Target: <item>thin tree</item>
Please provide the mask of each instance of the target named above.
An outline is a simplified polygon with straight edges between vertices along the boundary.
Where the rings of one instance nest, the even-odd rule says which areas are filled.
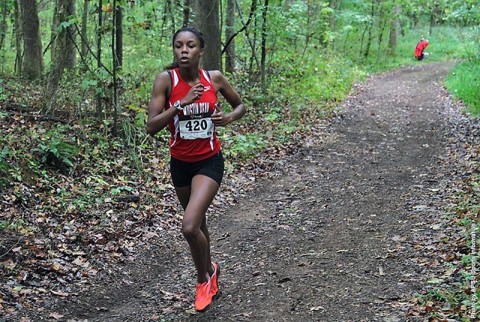
[[[371,4],[371,17],[368,26],[368,34],[366,47],[364,55],[365,58],[368,58],[370,52],[370,48],[373,40],[373,32],[375,19],[376,13],[376,4],[374,0],[373,0]],[[379,4],[380,1],[381,0],[377,0]]]
[[[175,22],[175,14],[173,10],[174,6],[174,0],[168,0],[166,4],[167,8],[167,12],[169,12],[170,22],[171,20],[172,35],[175,30],[176,23]]]
[[[54,2],[54,9],[52,17],[52,22],[50,28],[50,41],[48,45],[46,47],[45,51],[49,49],[50,49],[50,60],[53,62],[55,59],[55,49],[56,39],[58,34],[57,29],[59,25],[58,8],[58,1],[56,0]]]
[[[336,31],[336,15],[339,8],[340,2],[339,0],[329,0],[329,7],[331,10],[328,17],[328,21],[329,29],[332,33]],[[333,48],[335,48],[335,36],[331,42]]]
[[[307,15],[307,21],[305,29],[305,41],[303,53],[305,53],[306,49],[307,49],[309,44],[312,37],[316,31],[311,30],[316,28],[312,28],[312,23],[315,19],[316,6],[309,0],[307,2],[307,12],[306,17]],[[325,31],[321,31],[320,34],[321,34]]]
[[[173,11],[173,7],[172,2],[174,0],[169,0],[165,2],[165,3],[162,21],[161,33],[159,41],[161,41],[162,42],[165,37],[164,31],[167,29],[167,19],[170,18],[170,31],[172,35],[174,34],[176,26],[175,21],[175,15]],[[189,17],[190,7],[190,2],[188,1],[184,1],[183,10],[184,20],[183,24],[184,26],[188,24],[186,21],[188,21]]]
[[[74,66],[76,61],[75,34],[75,25],[69,21],[69,17],[74,16],[75,14],[75,0],[57,0],[56,7],[56,11],[57,17],[53,20],[58,22],[58,26],[56,28],[56,33],[52,48],[53,48],[52,63],[47,85],[45,96],[45,100],[47,111],[50,111],[55,101],[55,97],[60,81],[65,69],[71,70]]]
[[[83,11],[82,17],[81,38],[81,57],[86,57],[88,52],[87,30],[88,15],[89,5],[89,0],[84,0]]]
[[[119,11],[117,7],[116,0],[113,0],[113,17],[112,22],[113,24],[111,38],[112,36],[111,44],[111,48],[113,60],[112,65],[113,63],[113,80],[112,78],[113,86],[113,120],[114,118],[113,127],[113,134],[116,135],[118,126],[118,87],[117,74],[117,70],[119,66],[119,56],[117,51],[118,45],[116,40],[117,34],[117,15]]]
[[[393,14],[390,21],[390,29],[388,46],[388,50],[390,55],[394,55],[396,51],[397,45],[397,36],[399,32],[400,28],[400,23],[398,18],[400,17],[401,11],[401,6],[399,5],[395,5],[393,10]]]
[[[250,80],[253,81],[254,72],[253,71],[253,65],[254,59],[257,60],[257,66],[260,71],[262,69],[261,64],[261,60],[259,63],[258,61],[257,54],[256,49],[257,51],[257,24],[258,22],[257,15],[254,15],[253,18],[253,29],[252,27],[253,33],[253,38],[251,41],[252,44],[251,47],[252,52],[250,56],[249,65],[249,70]],[[255,2],[255,8],[257,5],[257,0],[253,0],[252,2]]]
[[[253,18],[256,13],[256,7],[257,2],[256,0],[252,0],[249,16],[246,22],[244,21],[240,5],[239,5],[238,1],[235,1],[236,8],[241,22],[242,24],[242,28],[234,33],[226,42],[225,46],[222,50],[222,54],[224,53],[236,36],[242,32],[244,32],[252,51],[252,56],[253,56],[258,68],[260,69],[260,63],[257,57],[256,53],[255,44],[252,40],[249,34],[248,29],[250,23],[254,20]]]
[[[97,68],[99,71],[102,67],[101,52],[102,54],[102,37],[103,17],[102,5],[103,6],[102,0],[98,0],[98,16],[97,37]],[[100,118],[102,113],[103,108],[102,105],[102,95],[99,90],[98,92],[97,90],[96,100],[97,98],[97,109],[96,113],[98,118]]]
[[[235,0],[227,0],[227,4],[225,28],[225,39],[232,39],[225,51],[226,52],[225,67],[225,71],[231,73],[235,72],[235,43],[233,39],[234,34],[235,30]]]
[[[184,0],[183,9],[183,26],[187,26],[190,22],[191,0]]]
[[[6,34],[7,34],[7,12],[8,14],[7,2],[6,0],[2,0],[0,3],[2,14],[0,25],[0,50],[4,49],[3,48],[4,43]]]
[[[15,45],[16,52],[15,61],[15,74],[20,77],[22,73],[22,59],[23,53],[22,42],[23,38],[22,21],[21,23],[22,16],[20,12],[20,8],[17,0],[14,0],[14,23]]]
[[[261,80],[262,88],[265,92],[267,88],[266,79],[266,51],[267,29],[267,13],[269,6],[269,1],[265,0],[263,9],[262,14],[262,24],[261,45]]]
[[[43,75],[44,67],[44,63],[42,53],[42,49],[39,20],[36,0],[19,0],[19,10],[21,19],[23,35],[23,47],[24,49],[22,63],[22,75],[29,79],[36,79]]]
[[[429,35],[431,35],[433,31],[433,29],[436,25],[437,17],[439,6],[438,2],[439,1],[435,0],[433,2],[432,10],[431,8],[430,20]]]
[[[120,68],[123,64],[123,10],[122,6],[117,6],[117,7],[114,14],[115,18],[114,32],[115,31],[115,50],[116,66]]]

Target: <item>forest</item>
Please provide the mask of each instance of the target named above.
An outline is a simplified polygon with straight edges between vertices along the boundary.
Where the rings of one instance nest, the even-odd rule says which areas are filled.
[[[202,31],[207,45],[201,66],[206,69],[222,71],[240,94],[248,110],[242,121],[219,130],[226,160],[227,176],[249,168],[260,176],[269,170],[274,160],[293,152],[300,139],[314,134],[313,124],[332,117],[353,88],[372,75],[411,65],[452,61],[456,63],[443,84],[449,93],[464,104],[464,113],[475,122],[480,114],[480,6],[476,0],[178,0],[0,0],[0,312],[16,318],[22,308],[39,307],[45,294],[64,296],[66,291],[58,286],[77,283],[102,271],[101,261],[120,262],[138,243],[134,237],[148,234],[148,227],[176,228],[180,221],[168,171],[169,158],[167,130],[151,137],[146,131],[147,109],[155,76],[173,61],[171,36],[182,26],[193,25]],[[467,275],[462,283],[428,293],[415,303],[426,318],[440,313],[455,320],[466,311],[464,286],[469,280]],[[428,58],[421,62],[413,58],[414,47],[421,38],[429,38]],[[461,192],[472,201],[468,213],[478,213],[479,204],[475,201],[480,181],[475,181],[474,190]],[[218,202],[227,204],[235,201],[234,191],[226,190],[226,199]],[[475,219],[462,217],[462,225]]]

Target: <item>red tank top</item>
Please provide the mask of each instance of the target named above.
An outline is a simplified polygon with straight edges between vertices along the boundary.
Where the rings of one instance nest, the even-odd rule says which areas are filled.
[[[213,156],[221,150],[221,144],[216,134],[215,127],[211,121],[210,116],[216,111],[217,105],[217,96],[211,80],[207,72],[200,68],[200,81],[204,86],[204,93],[200,98],[191,104],[184,106],[183,111],[180,111],[169,124],[169,129],[171,134],[170,141],[170,152],[172,157],[179,160],[187,162],[197,162]],[[184,98],[192,86],[182,79],[177,67],[171,70],[172,88],[166,109],[173,108],[173,103]]]
[[[425,49],[429,44],[429,42],[425,41],[420,41],[417,45],[414,52],[414,56],[418,58],[419,57],[420,57]]]

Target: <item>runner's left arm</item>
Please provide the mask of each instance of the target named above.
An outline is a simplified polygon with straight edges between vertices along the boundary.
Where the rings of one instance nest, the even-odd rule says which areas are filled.
[[[217,126],[224,126],[228,124],[241,118],[246,113],[246,109],[240,97],[225,77],[219,70],[209,71],[216,91],[221,93],[222,95],[233,108],[232,112],[226,113],[222,110],[218,110],[216,113],[211,116],[212,122]]]

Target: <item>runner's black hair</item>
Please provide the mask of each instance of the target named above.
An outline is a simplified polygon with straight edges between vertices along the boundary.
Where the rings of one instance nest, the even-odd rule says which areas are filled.
[[[193,33],[200,42],[200,48],[204,48],[205,46],[205,41],[201,32],[194,27],[192,26],[185,26],[176,31],[172,38],[172,45],[173,47],[176,38],[179,33],[184,32],[188,32],[186,31]]]

